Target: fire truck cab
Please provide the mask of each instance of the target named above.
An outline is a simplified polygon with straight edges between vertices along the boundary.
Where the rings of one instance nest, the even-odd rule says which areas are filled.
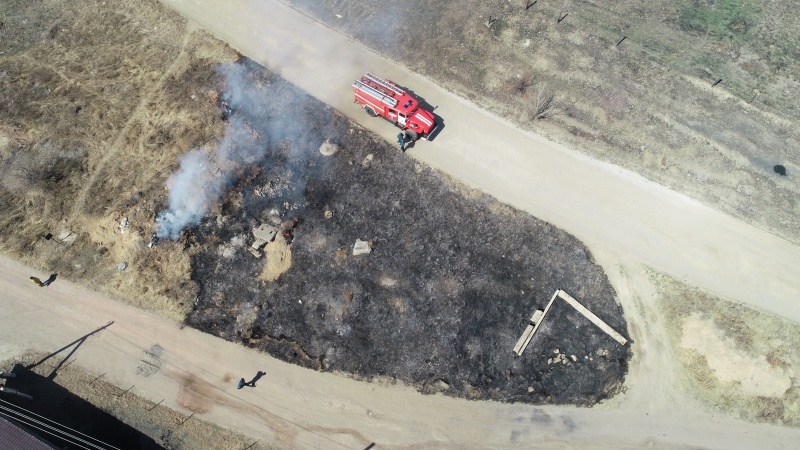
[[[413,141],[419,138],[428,139],[438,125],[432,112],[420,107],[419,101],[411,95],[401,89],[394,83],[387,79],[383,79],[371,73],[368,73],[353,83],[354,93],[354,101],[362,106],[369,115],[375,117],[380,116],[399,127],[403,130],[408,138]]]

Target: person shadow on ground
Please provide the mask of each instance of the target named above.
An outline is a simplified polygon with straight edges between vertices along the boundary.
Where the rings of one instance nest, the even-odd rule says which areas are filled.
[[[252,387],[256,387],[256,382],[266,374],[262,371],[258,371],[254,378],[245,384]]]
[[[58,275],[57,273],[54,273],[50,275],[48,279],[41,283],[40,286],[45,287],[43,286],[48,286],[53,283],[56,279]]]
[[[256,387],[256,382],[262,377],[266,374],[266,373],[262,371],[258,371],[255,377],[246,383],[243,378],[241,378],[238,384],[237,388],[241,390],[244,386],[255,387]]]

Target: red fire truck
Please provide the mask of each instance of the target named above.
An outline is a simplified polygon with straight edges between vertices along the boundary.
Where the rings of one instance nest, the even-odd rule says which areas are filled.
[[[380,116],[399,127],[403,130],[408,140],[413,141],[419,138],[428,139],[432,134],[438,125],[432,112],[420,107],[419,101],[388,79],[383,79],[371,73],[368,73],[353,83],[355,102],[360,103],[369,115],[375,117]]]

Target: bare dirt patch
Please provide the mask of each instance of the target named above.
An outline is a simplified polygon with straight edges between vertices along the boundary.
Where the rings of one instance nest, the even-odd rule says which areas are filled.
[[[704,358],[710,368],[721,382],[738,384],[744,393],[758,396],[771,397],[782,397],[791,386],[791,373],[786,371],[782,366],[769,362],[766,355],[754,357],[740,352],[731,339],[725,339],[719,335],[718,331],[710,320],[704,320],[697,314],[684,319],[682,327],[683,331],[680,344],[682,349],[694,350]]]
[[[662,275],[650,275],[661,291],[659,306],[666,318],[667,327],[677,360],[681,362],[689,391],[711,409],[733,414],[744,419],[800,427],[800,387],[797,382],[800,359],[796,351],[800,329],[793,323],[737,304],[716,298]]]

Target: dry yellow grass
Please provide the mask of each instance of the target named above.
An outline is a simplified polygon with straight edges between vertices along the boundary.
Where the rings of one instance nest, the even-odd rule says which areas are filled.
[[[705,405],[714,410],[734,415],[746,420],[800,427],[800,386],[796,381],[800,372],[800,354],[793,349],[800,348],[800,326],[789,321],[731,302],[720,299],[661,274],[651,273],[651,277],[660,288],[659,307],[664,313],[673,351],[682,365],[688,390]],[[687,319],[692,317],[711,323],[709,331],[722,338],[722,343],[707,354],[685,345]],[[766,373],[791,380],[788,389],[781,394],[759,395],[751,382]],[[721,373],[727,365],[739,372],[749,372],[747,378],[739,381],[730,373]]]
[[[238,54],[156,2],[138,1],[113,6],[48,0],[27,8],[10,2],[0,7],[14,37],[7,42],[0,64],[8,68],[3,100],[21,106],[0,111],[0,206],[5,213],[0,219],[0,250],[42,269],[117,295],[140,307],[155,310],[179,321],[191,305],[198,289],[190,278],[190,252],[170,242],[148,249],[156,213],[163,207],[166,196],[164,182],[175,167],[177,158],[190,149],[212,143],[224,127],[215,105],[217,80],[214,64],[236,60]],[[71,242],[61,242],[57,238],[68,235]],[[121,220],[127,219],[127,229],[120,229]],[[122,271],[116,270],[121,263],[127,267]]]

